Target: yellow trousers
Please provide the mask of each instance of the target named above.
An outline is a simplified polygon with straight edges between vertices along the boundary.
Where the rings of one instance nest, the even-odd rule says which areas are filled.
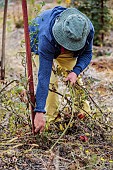
[[[46,110],[47,122],[50,122],[55,119],[58,113],[57,111],[59,103],[58,94],[54,93],[49,91],[48,96],[46,102]],[[61,54],[57,57],[58,58],[53,61],[56,62],[57,65],[66,70],[72,70],[76,63],[76,59],[74,58],[73,57],[73,52],[71,52],[67,50],[64,51],[66,52]],[[50,81],[50,89],[52,89],[52,85],[53,83],[56,90],[58,89],[58,80],[56,76],[54,74],[52,70]],[[89,114],[90,112],[90,107],[88,102],[87,99],[84,103],[83,109],[87,111]],[[38,63],[38,58],[36,55],[34,61],[36,66],[39,67],[38,65],[39,61]]]

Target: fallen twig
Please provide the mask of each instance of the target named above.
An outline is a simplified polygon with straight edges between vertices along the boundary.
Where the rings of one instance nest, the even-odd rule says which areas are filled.
[[[8,86],[14,82],[18,82],[17,83],[20,81],[16,80],[12,80],[12,81],[8,83],[5,87],[0,90],[0,93],[2,93]]]

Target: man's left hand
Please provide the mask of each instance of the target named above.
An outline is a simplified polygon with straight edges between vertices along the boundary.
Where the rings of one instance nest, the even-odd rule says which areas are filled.
[[[72,72],[70,73],[69,73],[65,81],[70,81],[71,85],[75,85],[76,81],[77,81],[77,77],[76,73]]]

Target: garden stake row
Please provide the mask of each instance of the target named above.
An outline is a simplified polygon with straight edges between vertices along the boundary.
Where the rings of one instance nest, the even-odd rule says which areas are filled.
[[[28,76],[28,80],[29,90],[30,96],[31,106],[32,122],[32,128],[33,134],[35,134],[34,119],[35,115],[34,108],[35,104],[34,89],[33,77],[32,66],[31,54],[30,41],[28,26],[28,19],[27,8],[27,4],[26,0],[22,0],[22,8],[23,12],[24,28],[25,37],[26,53],[27,68]]]

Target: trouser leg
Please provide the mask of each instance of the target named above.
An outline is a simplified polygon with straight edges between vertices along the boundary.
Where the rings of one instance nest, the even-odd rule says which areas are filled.
[[[58,109],[57,111],[59,103],[59,98],[58,94],[49,91],[46,103],[46,109],[47,113],[46,111],[47,121],[49,122],[53,120],[57,117],[58,113]],[[68,53],[59,55],[57,59],[53,61],[57,64],[57,65],[66,70],[71,70],[75,64],[76,60],[72,57],[73,55],[73,53],[71,52]],[[52,71],[50,82],[50,86],[49,84],[50,89],[51,89],[53,85],[56,90],[57,92],[58,90],[58,82],[57,78],[53,72]]]
[[[53,92],[49,91],[48,94],[48,96],[46,102],[46,112],[47,122],[50,122],[56,118],[58,113],[57,108],[58,110],[59,99],[58,94],[57,94]],[[52,70],[50,81],[49,88],[51,89],[55,88],[53,89],[58,90],[58,80],[54,73],[53,72]]]
[[[74,58],[73,57],[73,52],[68,51],[66,52],[68,53],[59,55],[57,59],[56,60],[56,61],[58,65],[66,70],[73,70],[73,66],[74,67],[76,63],[76,59]],[[90,108],[89,101],[85,99],[86,100],[82,100],[81,103],[82,101],[82,105],[81,109],[76,108],[78,109],[76,110],[79,110],[79,112],[86,113],[86,112],[89,113],[91,112]],[[78,84],[83,85],[82,79],[79,75],[78,82],[77,80]],[[85,96],[85,92],[83,91],[82,91],[81,98],[85,98],[82,96]],[[81,90],[78,86],[78,90],[77,95],[79,92],[80,90],[81,92]],[[75,101],[75,102],[79,102],[80,101]],[[84,110],[86,111],[83,111]]]
[[[47,122],[49,122],[55,119],[55,116],[56,118],[58,111],[57,113],[58,103],[58,95],[53,92],[49,91],[48,94],[48,96],[46,102],[46,114]],[[50,81],[49,88],[52,89],[53,87],[53,85],[55,89],[58,90],[58,82],[57,78],[53,72],[52,70]],[[33,57],[33,61],[35,68],[36,66],[38,70],[39,68],[39,57],[38,55],[34,55]]]

